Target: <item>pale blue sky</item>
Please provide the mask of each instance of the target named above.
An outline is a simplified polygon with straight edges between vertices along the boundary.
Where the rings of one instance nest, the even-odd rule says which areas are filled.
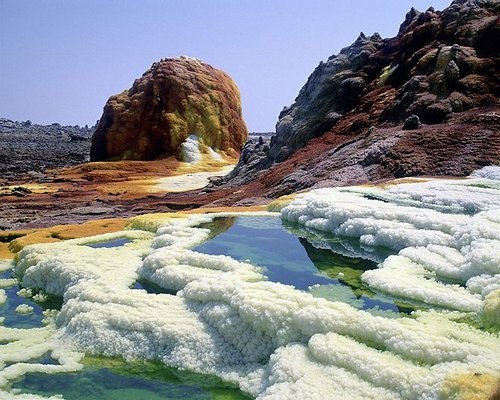
[[[36,123],[92,124],[99,118],[107,98],[126,89],[155,61],[161,58],[182,55],[195,56],[229,73],[240,87],[245,119],[251,132],[273,130],[279,113],[283,106],[292,103],[299,90],[318,63],[355,40],[361,30],[367,35],[377,31],[384,37],[394,36],[411,5],[422,11],[431,6],[442,10],[451,0],[354,0],[346,1],[324,0],[197,0],[0,0],[0,116],[20,120],[29,119]]]

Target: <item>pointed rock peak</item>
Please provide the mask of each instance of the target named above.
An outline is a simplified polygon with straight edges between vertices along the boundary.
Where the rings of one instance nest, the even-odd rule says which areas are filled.
[[[400,26],[398,34],[402,34],[405,30],[411,23],[414,19],[416,17],[421,13],[418,10],[413,7],[406,13],[405,20]]]
[[[369,38],[373,41],[378,41],[382,40],[382,39],[381,35],[377,32],[376,32]]]
[[[367,36],[366,38],[366,35],[362,32],[361,31],[356,41],[357,42],[361,41],[366,40]]]
[[[412,19],[420,13],[418,10],[413,7],[412,7],[408,13],[407,13],[411,18]]]
[[[360,32],[359,36],[353,44],[354,47],[359,46],[366,42],[368,38],[367,37],[364,33],[365,32]],[[350,47],[349,45],[348,47]]]

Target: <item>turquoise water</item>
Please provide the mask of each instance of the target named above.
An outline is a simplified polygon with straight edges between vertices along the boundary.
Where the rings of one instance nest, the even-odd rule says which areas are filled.
[[[42,312],[47,307],[38,304],[30,298],[25,298],[16,294],[21,288],[17,284],[9,288],[4,289],[6,293],[7,297],[5,304],[0,305],[0,316],[5,318],[3,325],[7,327],[24,328],[33,328],[42,326],[42,319],[43,317]],[[33,313],[25,315],[19,314],[15,312],[16,307],[21,304],[27,304],[33,307]],[[11,278],[12,271],[8,270],[0,274],[0,279],[7,279]]]
[[[397,316],[404,309],[390,298],[370,292],[361,282],[360,277],[363,271],[377,267],[374,258],[387,256],[383,249],[361,249],[357,243],[344,239],[304,230],[296,226],[284,226],[278,217],[235,217],[229,218],[219,218],[207,225],[212,231],[211,238],[193,250],[208,254],[224,254],[241,261],[248,261],[262,268],[267,279],[296,287],[300,290],[310,291],[313,295],[346,302],[360,309]],[[48,375],[35,373],[28,374],[13,385],[24,393],[33,393],[47,396],[61,394],[68,400],[139,400],[174,399],[193,400],[201,399],[224,400],[237,400],[248,399],[239,390],[229,387],[216,378],[181,371],[156,363],[131,363],[103,358],[92,358],[83,370],[77,373]],[[17,285],[7,290],[8,301],[0,309],[1,315],[6,317],[5,325],[26,328],[41,326],[43,305],[15,294],[20,289]],[[133,288],[146,290],[151,293],[160,293],[164,290],[148,282],[135,282]],[[120,247],[129,240],[122,238],[90,245],[94,247]],[[14,310],[21,302],[33,306],[34,312],[29,315],[18,315]],[[48,355],[38,361],[47,364],[56,362]],[[4,279],[10,277],[10,271],[2,274]]]
[[[247,260],[253,264],[264,268],[264,273],[268,280],[292,286],[300,290],[310,290],[313,295],[346,302],[358,308],[369,310],[371,309],[392,311],[396,313],[410,311],[405,307],[399,306],[388,296],[373,293],[361,282],[360,277],[365,270],[377,268],[377,262],[367,258],[384,259],[390,252],[386,249],[364,249],[359,247],[359,242],[318,232],[309,232],[295,225],[283,225],[279,217],[238,217],[228,229],[193,249],[202,253],[216,255],[228,255],[240,261]],[[342,252],[360,256],[355,257],[345,256]],[[219,223],[224,224],[224,217]]]
[[[57,374],[51,375],[36,373],[27,374],[23,379],[15,384],[13,388],[22,389],[23,393],[42,394],[46,396],[61,394],[67,400],[181,400],[240,400],[248,399],[237,390],[223,387],[221,383],[217,382],[221,387],[210,387],[210,379],[206,382],[195,382],[200,377],[190,378],[184,382],[178,371],[166,368],[149,365],[145,370],[138,364],[131,370],[122,367],[112,368],[100,368],[96,366],[89,366],[77,373]]]

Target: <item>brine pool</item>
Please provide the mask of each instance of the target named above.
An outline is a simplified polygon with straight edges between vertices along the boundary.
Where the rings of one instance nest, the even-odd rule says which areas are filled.
[[[377,264],[391,253],[385,248],[361,248],[358,241],[306,230],[297,226],[283,224],[279,217],[240,217],[219,217],[200,227],[209,228],[212,233],[208,240],[192,249],[197,252],[213,255],[227,255],[237,260],[249,262],[261,268],[268,280],[282,283],[333,301],[341,301],[374,314],[397,318],[402,313],[406,313],[419,306],[398,300],[372,291],[361,282],[360,276],[365,270],[377,268]],[[177,370],[156,362],[141,362],[127,363],[122,360],[87,356],[83,361],[85,368],[79,372],[50,375],[30,372],[12,386],[21,393],[31,393],[45,396],[62,395],[66,399],[82,400],[99,399],[191,399],[236,400],[249,398],[235,388],[227,385],[218,378]],[[49,297],[45,302],[36,302],[32,298],[23,296],[23,292],[17,283],[6,289],[7,300],[0,308],[0,316],[4,317],[4,326],[27,329],[42,326],[43,309],[60,308],[63,300]],[[113,240],[90,244],[91,247],[121,247],[130,241],[120,238]],[[21,304],[26,304],[34,308],[30,314],[19,314],[15,309]],[[143,282],[133,287],[154,292],[156,286]],[[48,356],[39,361],[47,365],[56,362]],[[11,270],[2,272],[1,279],[11,278]]]

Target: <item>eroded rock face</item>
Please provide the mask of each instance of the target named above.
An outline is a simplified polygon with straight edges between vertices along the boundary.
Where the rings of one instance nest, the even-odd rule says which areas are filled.
[[[91,156],[92,161],[125,159],[140,160],[149,160],[172,155],[179,155],[181,144],[191,135],[195,135],[213,149],[237,156],[247,137],[247,129],[242,117],[239,91],[235,83],[226,73],[196,59],[185,57],[170,59],[164,59],[156,63],[138,79],[134,83],[131,88],[109,98],[105,106],[100,122],[92,139]]]
[[[413,146],[404,148],[405,154],[412,154],[419,167],[409,169],[394,162],[393,170],[404,175],[432,174],[459,175],[471,173],[459,165],[465,156],[471,169],[500,157],[499,134],[490,123],[474,123],[475,131],[461,132],[457,120],[469,121],[479,114],[494,114],[499,110],[500,76],[500,27],[499,18],[500,4],[493,0],[456,0],[444,11],[436,11],[431,8],[424,12],[411,9],[395,38],[383,39],[376,33],[369,37],[362,33],[354,43],[320,64],[311,75],[292,105],[283,109],[276,127],[276,135],[271,141],[269,150],[264,154],[259,148],[256,156],[245,155],[252,164],[239,167],[240,173],[231,177],[230,185],[248,183],[258,177],[257,171],[279,169],[280,163],[292,163],[291,159],[299,150],[314,145],[317,152],[320,146],[326,151],[334,146],[341,146],[349,165],[362,148],[358,146],[350,156],[349,151],[353,138],[359,136],[371,138],[370,143],[377,140],[377,132],[398,127],[394,132],[399,132],[408,116],[414,115],[426,126]],[[320,171],[309,163],[307,171],[295,172],[298,158],[293,157],[293,165],[286,167],[290,172],[284,192],[300,189],[305,183],[310,186],[330,175],[348,184],[352,170],[344,176],[340,159],[329,159],[339,155],[315,154],[319,161],[329,163],[327,170]],[[479,151],[464,155],[454,138],[475,135],[465,141],[474,140],[487,154]],[[372,180],[389,177],[366,172],[366,163],[356,164],[356,176]],[[448,163],[437,168],[432,158],[436,147],[440,148],[439,158],[449,159]],[[405,163],[405,157],[393,154],[392,158]],[[446,124],[455,124],[453,129],[447,129]],[[441,143],[450,144],[442,149]],[[462,114],[463,118],[454,118]]]

